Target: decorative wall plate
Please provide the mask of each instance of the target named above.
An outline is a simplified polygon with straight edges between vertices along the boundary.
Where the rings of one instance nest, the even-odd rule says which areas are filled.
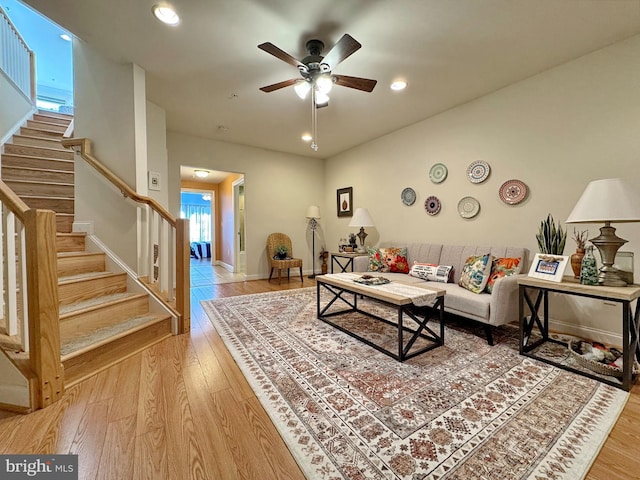
[[[479,212],[480,208],[480,204],[475,198],[471,197],[464,197],[459,201],[458,206],[458,212],[462,218],[472,218],[476,216]]]
[[[406,188],[402,191],[401,198],[403,203],[408,206],[413,205],[416,199],[416,195],[415,191],[411,188]]]
[[[488,163],[483,161],[475,161],[470,164],[467,169],[467,173],[469,180],[473,183],[480,183],[487,179],[490,173],[490,167]]]
[[[446,166],[441,163],[435,163],[431,168],[429,172],[429,177],[433,183],[440,183],[446,179],[448,171]]]
[[[507,204],[514,205],[519,203],[525,199],[527,195],[528,191],[526,184],[519,180],[513,179],[507,181],[503,183],[499,190],[499,196],[502,201]]]
[[[424,205],[427,214],[432,215],[432,216],[438,214],[441,209],[441,203],[439,199],[435,196],[429,196],[425,201]]]

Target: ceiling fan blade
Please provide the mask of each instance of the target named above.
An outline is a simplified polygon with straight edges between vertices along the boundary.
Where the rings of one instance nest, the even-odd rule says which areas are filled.
[[[278,83],[266,86],[260,88],[261,91],[269,93],[270,92],[284,88],[295,84],[299,79],[290,79]]]
[[[335,84],[342,86],[369,92],[373,91],[374,88],[377,83],[377,80],[368,79],[357,77],[348,76],[342,75],[334,75]]]
[[[299,67],[299,66],[304,64],[279,48],[271,43],[269,42],[258,45],[258,48],[295,67]]]
[[[331,49],[323,59],[322,62],[330,66],[330,70],[333,70],[337,65],[359,49],[360,49],[362,45],[349,35],[345,34]]]

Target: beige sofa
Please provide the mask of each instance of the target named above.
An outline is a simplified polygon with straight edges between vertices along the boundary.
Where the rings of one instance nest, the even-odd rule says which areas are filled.
[[[454,267],[452,283],[431,282],[402,273],[384,273],[383,275],[393,281],[394,279],[409,283],[431,284],[435,287],[446,290],[445,303],[445,312],[468,318],[483,323],[488,343],[493,346],[491,327],[518,321],[518,295],[517,274],[501,278],[496,281],[491,294],[487,293],[476,294],[458,285],[465,261],[470,256],[490,253],[496,257],[522,257],[519,272],[527,272],[528,250],[524,248],[491,246],[458,246],[420,243],[406,244],[391,243],[383,246],[388,247],[406,247],[409,267],[415,262],[443,265],[450,265]],[[353,272],[366,272],[369,264],[368,256],[354,258]]]

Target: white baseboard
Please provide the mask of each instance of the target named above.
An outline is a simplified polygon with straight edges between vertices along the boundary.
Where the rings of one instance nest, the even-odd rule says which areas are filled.
[[[74,222],[72,227],[72,231],[75,233],[81,233],[83,232],[93,236],[94,232],[94,223],[90,221],[84,221],[82,222]]]
[[[234,273],[234,269],[233,265],[230,265],[224,262],[217,260],[215,264],[219,266],[232,273]]]
[[[565,333],[566,334],[614,346],[622,346],[622,339],[619,334],[591,327],[586,327],[549,318],[549,328],[551,332]]]

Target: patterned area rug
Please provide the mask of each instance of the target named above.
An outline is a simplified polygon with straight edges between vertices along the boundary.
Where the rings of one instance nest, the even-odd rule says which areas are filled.
[[[627,400],[628,394],[616,388],[518,355],[518,329],[508,326],[495,329],[495,347],[488,346],[482,334],[466,324],[446,323],[445,344],[402,364],[316,319],[316,288],[305,289],[242,296],[202,302],[208,315],[309,480],[310,479],[583,479]],[[357,313],[332,318],[379,344],[396,345],[395,329]],[[370,301],[366,307],[393,319],[395,314]]]

